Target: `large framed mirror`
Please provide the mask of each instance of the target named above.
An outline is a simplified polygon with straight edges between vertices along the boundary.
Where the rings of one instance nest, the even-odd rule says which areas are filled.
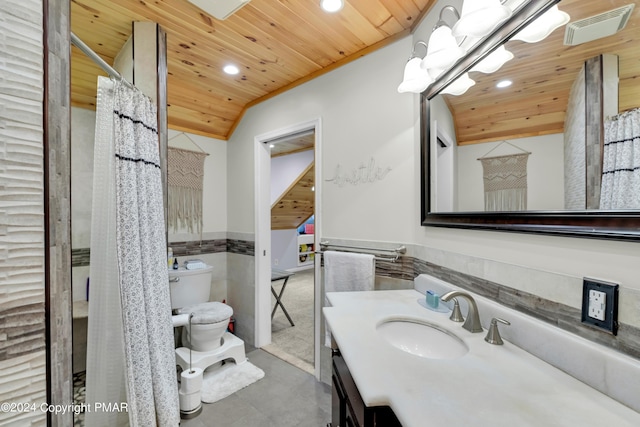
[[[633,204],[604,209],[601,203],[603,169],[605,120],[640,108],[640,7],[632,0],[530,0],[521,3],[505,23],[470,49],[466,55],[436,79],[420,96],[421,129],[422,225],[626,240],[640,240],[640,206]],[[484,159],[518,154],[526,153],[527,158],[525,203],[494,205],[485,191],[488,180]],[[530,43],[519,40],[518,33],[555,5],[570,15],[569,31],[562,25],[542,41]],[[486,74],[471,69],[500,46],[504,46],[515,56],[495,72]],[[462,95],[445,94],[446,88],[466,73],[476,83]],[[496,88],[496,83],[510,79],[513,85],[504,89]],[[640,194],[640,185],[621,191],[627,194]],[[609,35],[602,27],[609,24],[619,25]],[[613,15],[617,21],[608,22]]]

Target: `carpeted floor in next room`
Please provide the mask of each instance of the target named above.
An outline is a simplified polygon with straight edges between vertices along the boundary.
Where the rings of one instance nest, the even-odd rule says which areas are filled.
[[[284,306],[293,320],[295,327],[291,325],[279,306],[272,320],[272,344],[263,349],[308,372],[313,373],[314,363],[314,269],[310,269],[297,272],[289,278],[283,295],[281,299]],[[282,281],[274,282],[274,290],[279,293],[282,285]],[[272,308],[275,304],[275,299],[272,295]]]

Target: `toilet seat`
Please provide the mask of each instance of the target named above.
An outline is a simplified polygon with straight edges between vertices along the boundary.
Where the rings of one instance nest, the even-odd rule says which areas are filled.
[[[200,325],[217,323],[229,320],[233,313],[233,309],[226,304],[219,302],[207,302],[192,305],[181,308],[177,310],[177,314],[193,314],[191,321],[192,324],[200,324]]]

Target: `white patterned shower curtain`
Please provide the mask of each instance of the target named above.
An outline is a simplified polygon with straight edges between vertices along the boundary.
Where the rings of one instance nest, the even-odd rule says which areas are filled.
[[[616,116],[605,121],[605,137],[603,156],[603,170],[600,203],[600,209],[640,209],[640,109],[635,109]]]
[[[162,186],[157,133],[156,107],[152,101],[137,90],[129,88],[125,84],[99,77],[94,164],[89,307],[87,352],[87,403],[95,410],[95,403],[126,403],[127,412],[93,410],[85,414],[86,426],[94,426],[178,426],[180,421],[167,267]]]

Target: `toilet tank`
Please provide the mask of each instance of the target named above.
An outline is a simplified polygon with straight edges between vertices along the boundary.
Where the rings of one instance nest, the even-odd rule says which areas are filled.
[[[176,270],[169,270],[169,278],[171,305],[172,309],[180,308],[186,306],[199,303],[209,302],[211,286],[211,280],[213,267],[208,265],[205,269],[188,270],[182,267]]]

